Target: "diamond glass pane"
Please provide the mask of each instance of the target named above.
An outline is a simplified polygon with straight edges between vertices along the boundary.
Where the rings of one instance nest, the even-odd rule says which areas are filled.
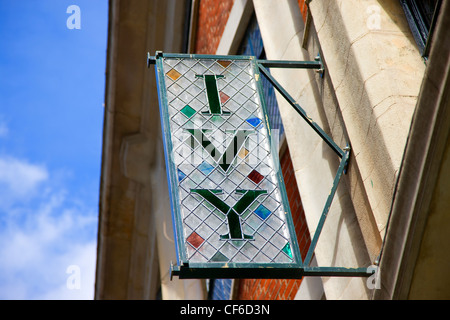
[[[182,262],[206,264],[222,263],[240,265],[259,264],[294,264],[300,261],[297,243],[293,229],[276,151],[272,145],[265,108],[261,99],[259,79],[253,58],[245,57],[229,59],[199,56],[193,57],[180,55],[167,55],[159,60],[158,70],[161,110],[173,214],[178,247],[178,257]]]

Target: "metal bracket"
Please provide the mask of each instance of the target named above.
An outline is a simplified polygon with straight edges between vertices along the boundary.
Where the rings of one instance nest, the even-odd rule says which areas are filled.
[[[172,260],[170,263],[170,267],[169,271],[170,281],[172,281],[174,275],[175,276],[180,276],[180,267],[173,264]]]
[[[263,74],[273,86],[287,101],[302,117],[323,140],[342,158],[345,152],[322,130],[323,129],[309,117],[304,110],[282,86],[275,80],[266,67],[271,68],[271,67],[280,68],[297,68],[308,69],[325,70],[320,59],[317,61],[279,61],[257,60],[257,64],[260,70]]]
[[[376,273],[378,269],[371,266],[364,268],[327,267],[302,267],[294,269],[289,269],[281,271],[276,269],[269,270],[250,268],[241,268],[237,271],[232,268],[218,268],[211,267],[206,273],[204,268],[198,268],[194,265],[184,264],[181,266],[174,266],[171,261],[170,270],[170,280],[173,281],[173,276],[177,276],[181,279],[202,279],[219,278],[248,279],[252,279],[256,278],[261,279],[271,279],[280,278],[281,273],[283,279],[301,279],[304,277],[368,277]]]
[[[156,51],[155,56],[151,56],[149,52],[147,54],[147,66],[148,68],[152,65],[156,64],[156,59],[163,56],[163,52],[161,51]]]
[[[322,60],[320,56],[320,52],[315,58],[315,61],[319,62],[321,65],[321,67],[315,71],[315,72],[319,74],[321,78],[323,78],[325,70],[324,66],[322,62]]]
[[[317,242],[322,230],[342,175],[347,173],[351,151],[349,144],[341,149],[328,135],[324,130],[307,115],[305,111],[281,85],[273,77],[266,68],[290,68],[313,69],[323,78],[325,70],[319,53],[313,61],[258,60],[253,58],[259,73],[262,73],[273,86],[299,114],[306,122],[340,158],[340,163],[329,194],[324,207],[305,259],[295,266],[288,268],[281,268],[275,265],[273,268],[255,268],[248,265],[238,265],[234,263],[218,264],[212,263],[207,266],[182,261],[179,266],[170,263],[170,279],[176,276],[183,279],[194,278],[209,278],[213,275],[219,278],[276,278],[280,276],[284,278],[299,279],[305,276],[330,276],[347,277],[351,276],[360,277],[368,277],[376,272],[371,268],[321,267],[314,267],[310,266]],[[157,64],[157,60],[163,57],[162,51],[157,51],[154,57],[147,53],[147,66]],[[177,57],[183,55],[172,55]],[[224,55],[220,57],[224,60]]]
[[[150,53],[147,53],[147,67],[148,69],[151,65],[156,64],[156,59],[155,57],[150,55]]]
[[[347,173],[349,162],[351,149],[348,144],[342,149],[313,121],[285,89],[275,80],[266,67],[315,69],[322,79],[325,71],[325,69],[319,53],[313,61],[270,61],[258,60],[257,63],[260,70],[273,86],[287,101],[302,117],[311,127],[328,145],[341,159],[332,187],[326,202],[320,219],[305,259],[303,262],[303,266],[301,271],[304,275],[317,276],[369,276],[373,274],[373,271],[366,268],[351,268],[329,267],[309,267],[310,263],[312,259],[317,242],[322,230],[335,194],[342,175]]]

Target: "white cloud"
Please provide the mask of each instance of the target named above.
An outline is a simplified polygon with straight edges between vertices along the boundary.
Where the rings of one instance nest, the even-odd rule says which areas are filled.
[[[49,175],[47,170],[44,166],[32,164],[26,161],[12,157],[2,157],[0,160],[0,190],[2,193],[3,200],[7,199],[12,200],[27,197],[37,191],[37,187],[43,182],[47,180]]]
[[[61,188],[61,182],[54,183],[52,174],[42,165],[36,165],[22,159],[2,157],[0,161],[0,227],[0,293],[0,299],[93,299],[95,271],[97,218],[96,208],[90,208],[84,204],[83,199],[75,199],[70,193],[68,186]],[[79,267],[80,289],[74,289],[67,285],[67,280],[72,275],[65,272],[70,265]],[[30,201],[23,201],[25,197]]]
[[[84,244],[74,246],[68,249],[66,253],[60,255],[52,254],[50,250],[41,250],[41,255],[40,259],[30,259],[27,267],[22,266],[12,273],[6,273],[8,277],[7,279],[0,278],[0,299],[17,300],[92,300],[94,296],[96,249],[96,242],[89,242]],[[77,277],[75,281],[79,281],[79,286],[74,287],[71,283],[71,277]],[[76,273],[72,271],[71,267],[75,267]],[[27,252],[22,253],[27,255]]]
[[[78,245],[74,247],[66,254],[59,257],[57,265],[58,272],[57,274],[59,285],[39,297],[39,299],[48,300],[91,300],[94,296],[95,270],[96,252],[96,242],[91,242],[83,245]]]

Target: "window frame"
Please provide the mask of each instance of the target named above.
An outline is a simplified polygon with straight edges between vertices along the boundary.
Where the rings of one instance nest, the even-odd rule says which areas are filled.
[[[427,14],[424,10],[426,5],[422,1],[412,0],[399,0],[405,13],[407,21],[412,32],[414,38],[418,46],[421,56],[426,60],[428,59],[433,33],[442,2],[442,0],[436,0],[432,15]]]

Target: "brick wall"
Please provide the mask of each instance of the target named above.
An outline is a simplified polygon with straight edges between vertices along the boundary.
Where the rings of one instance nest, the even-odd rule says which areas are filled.
[[[307,6],[305,2],[305,0],[298,0],[298,5],[299,3],[300,10],[302,14],[303,20],[306,21],[307,11]]]
[[[277,279],[241,279],[239,283],[237,298],[243,300],[293,300],[301,284],[301,280]],[[281,157],[280,161],[293,219],[297,237],[302,255],[303,260],[310,245],[310,237],[295,177],[289,150],[287,147],[285,151]]]
[[[195,53],[200,54],[214,54],[216,51],[219,44],[231,10],[235,0],[201,0],[199,6],[198,11],[197,30],[195,44]],[[306,21],[307,11],[307,5],[305,4],[305,0],[298,0],[298,2],[302,15],[304,21]]]
[[[218,46],[230,13],[234,0],[201,0],[198,9],[198,20],[195,47],[195,53],[200,54],[214,54]]]

